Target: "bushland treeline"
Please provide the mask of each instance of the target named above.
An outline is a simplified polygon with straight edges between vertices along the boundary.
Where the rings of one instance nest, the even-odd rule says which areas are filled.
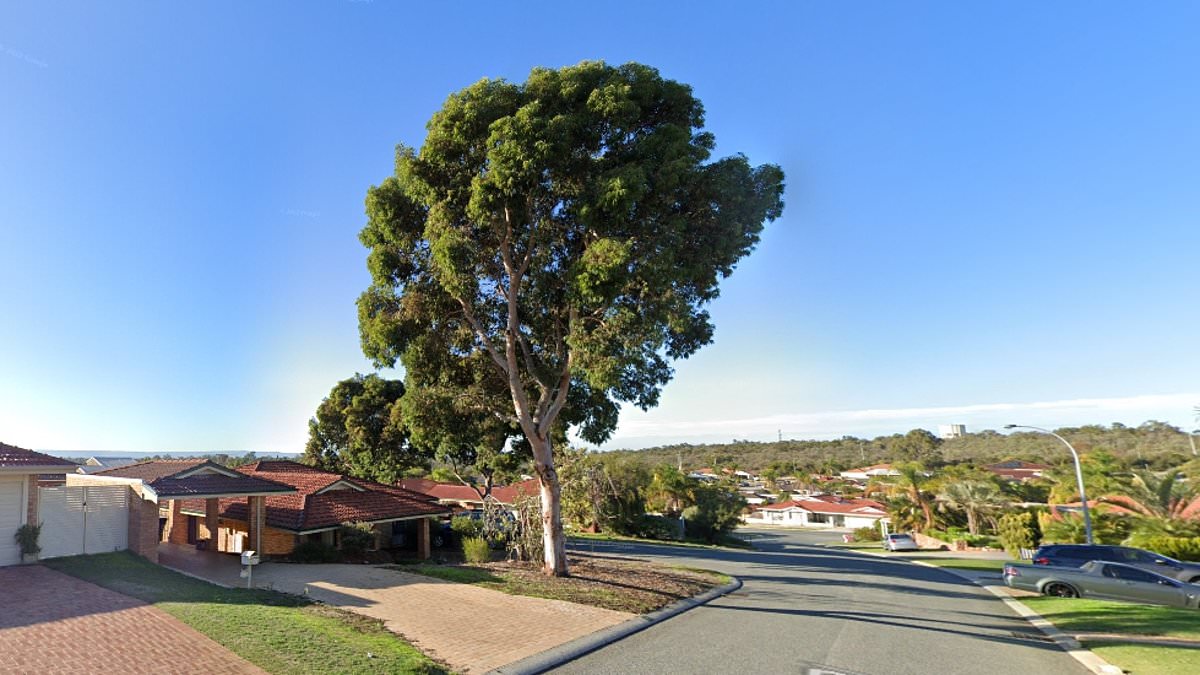
[[[790,440],[762,442],[739,440],[717,444],[676,444],[637,450],[613,450],[650,465],[682,463],[684,470],[705,467],[732,467],[758,473],[769,468],[830,473],[854,467],[883,462],[920,461],[929,466],[964,463],[981,464],[1017,459],[1053,464],[1070,462],[1069,454],[1058,440],[1044,434],[1029,432],[1006,434],[991,430],[968,433],[958,438],[942,440],[924,429],[915,429],[906,434],[861,438],[849,436],[834,440]],[[1057,428],[1056,432],[1071,442],[1080,453],[1103,449],[1134,467],[1157,470],[1175,467],[1195,458],[1190,434],[1175,426],[1153,419],[1135,427],[1118,423]]]

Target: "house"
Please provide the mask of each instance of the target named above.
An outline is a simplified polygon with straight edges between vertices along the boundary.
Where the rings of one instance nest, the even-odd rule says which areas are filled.
[[[886,507],[875,500],[854,498],[849,499],[828,495],[822,495],[791,500],[776,504],[760,506],[745,520],[749,523],[801,527],[859,528],[864,527],[878,527],[879,523],[887,518]]]
[[[901,475],[899,471],[893,468],[891,464],[884,463],[865,467],[850,469],[839,473],[840,477],[844,479],[859,481],[866,481],[873,477],[882,476],[897,476]]]
[[[21,551],[14,538],[16,531],[26,523],[39,523],[39,494],[38,484],[39,474],[58,476],[74,470],[77,465],[73,462],[18,447],[0,443],[0,566],[21,563]]]
[[[101,471],[129,465],[139,461],[133,457],[90,457],[76,468],[76,473],[85,474],[92,474]]]
[[[422,478],[402,480],[399,484],[401,488],[432,497],[440,504],[460,509],[473,510],[483,509],[483,500],[474,488],[458,483],[440,482]],[[518,499],[525,496],[540,496],[539,479],[532,478],[507,486],[493,486],[489,496],[504,505],[511,505]]]
[[[157,563],[159,543],[165,541],[206,547],[218,530],[219,504],[239,500],[248,505],[252,514],[243,543],[246,549],[262,551],[265,520],[263,505],[267,497],[296,492],[294,488],[274,481],[259,479],[204,459],[180,459],[176,460],[150,460],[88,474],[66,474],[66,487],[126,485],[133,493],[129,500],[128,533],[128,549]],[[200,505],[202,520],[181,518],[180,509],[185,499]]]
[[[252,479],[287,486],[289,492],[267,495],[263,503],[265,525],[258,551],[265,555],[289,555],[298,544],[307,541],[319,541],[334,547],[340,545],[339,530],[344,523],[358,522],[370,524],[376,536],[374,548],[410,547],[422,558],[430,557],[429,518],[448,514],[450,510],[427,496],[397,487],[326,471],[288,460],[263,460],[236,468],[236,472]],[[239,552],[245,547],[249,529],[250,505],[246,500],[228,498],[219,500],[215,542],[208,544],[214,551]],[[198,519],[208,517],[206,504],[201,500],[183,500],[178,509],[172,512],[165,537],[170,541],[186,542],[179,524],[186,519],[190,544],[200,537]]]
[[[993,473],[1005,480],[1022,482],[1032,479],[1042,477],[1044,473],[1052,468],[1050,465],[1016,460],[1012,460],[985,466],[985,470]]]

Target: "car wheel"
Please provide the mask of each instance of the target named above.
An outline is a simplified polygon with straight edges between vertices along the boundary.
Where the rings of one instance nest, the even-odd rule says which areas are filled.
[[[1043,591],[1045,595],[1049,596],[1065,598],[1075,598],[1079,597],[1078,591],[1070,585],[1061,583],[1051,583],[1046,586]]]
[[[1188,580],[1188,583],[1195,584],[1200,584],[1200,576],[1196,576]]]

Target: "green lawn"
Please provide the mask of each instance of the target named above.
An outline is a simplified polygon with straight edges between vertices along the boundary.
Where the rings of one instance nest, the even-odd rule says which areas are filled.
[[[1043,597],[1028,597],[1020,600],[1064,631],[1070,633],[1119,633],[1192,639],[1200,639],[1200,611],[1167,607],[1092,600]]]
[[[1134,675],[1179,675],[1185,673],[1200,673],[1200,649],[1194,649],[1140,645],[1105,645],[1096,643],[1086,645],[1090,650],[1111,663]]]
[[[953,568],[971,570],[1001,572],[1006,561],[1002,560],[971,558],[920,557],[914,556],[906,559],[919,561],[940,567]]]
[[[1200,639],[1200,613],[1195,610],[1090,600],[1041,597],[1029,597],[1020,600],[1066,633],[1112,633],[1194,639]],[[1200,649],[1090,641],[1084,644],[1103,658],[1124,669],[1137,675],[1200,673]]]
[[[64,573],[153,604],[261,668],[273,673],[446,673],[444,669],[397,636],[385,630],[380,622],[274,591],[224,588],[173,572],[127,552],[49,559],[42,564]]]

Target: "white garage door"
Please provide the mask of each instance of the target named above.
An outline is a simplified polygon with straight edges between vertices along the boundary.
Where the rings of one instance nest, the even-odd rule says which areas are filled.
[[[15,532],[24,522],[24,514],[26,506],[24,488],[27,478],[23,476],[10,477],[6,476],[0,476],[0,566],[16,564],[21,562],[20,550],[14,538]]]

